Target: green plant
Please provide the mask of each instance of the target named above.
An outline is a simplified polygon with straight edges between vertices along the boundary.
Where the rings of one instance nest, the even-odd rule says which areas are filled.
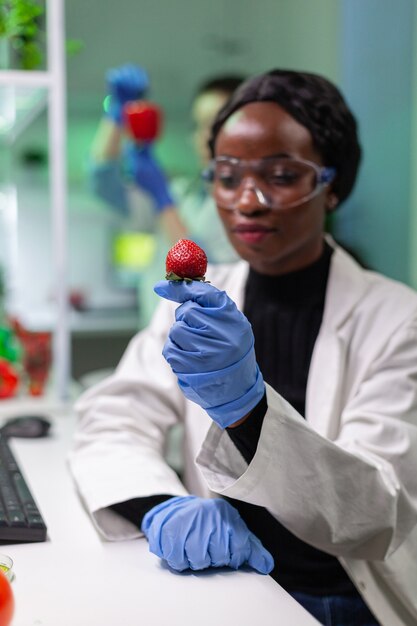
[[[44,0],[0,0],[0,42],[2,38],[9,44],[13,69],[29,70],[39,68],[44,62],[45,52],[45,28],[44,24],[45,4]],[[66,41],[66,49],[69,56],[76,54],[83,48],[82,44],[79,40],[71,39]]]
[[[6,39],[10,46],[10,51],[15,59],[17,66],[22,69],[33,69],[39,67],[42,63],[44,55],[43,52],[44,35],[42,19],[44,14],[45,8],[43,3],[36,0],[0,0],[0,38]]]

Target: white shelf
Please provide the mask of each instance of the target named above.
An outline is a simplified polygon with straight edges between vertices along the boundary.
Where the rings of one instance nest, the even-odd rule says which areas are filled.
[[[48,96],[46,87],[39,87],[9,84],[0,82],[0,141],[11,145],[46,108]]]
[[[66,75],[64,9],[64,0],[46,0],[47,71],[0,70],[0,114],[2,103],[6,107],[2,114],[3,136],[4,143],[9,143],[22,133],[44,108],[48,106],[48,128],[51,220],[52,224],[54,287],[57,316],[54,333],[53,354],[54,375],[57,397],[64,402],[69,394],[70,368],[70,345],[68,311],[67,250],[67,204],[66,131]]]
[[[53,74],[49,71],[42,71],[32,70],[28,71],[22,70],[0,70],[0,85],[29,88],[37,88],[41,87],[48,88],[52,86],[54,81]]]

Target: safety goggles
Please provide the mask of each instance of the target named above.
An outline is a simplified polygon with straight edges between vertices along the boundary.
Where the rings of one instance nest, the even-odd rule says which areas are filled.
[[[254,193],[259,204],[270,209],[288,209],[306,202],[320,193],[322,189],[335,178],[335,169],[330,167],[322,167],[310,161],[294,158],[273,156],[255,160],[242,160],[231,157],[221,156],[212,160],[202,175],[208,185],[216,203],[219,207],[232,210],[237,209],[244,195],[250,192]]]

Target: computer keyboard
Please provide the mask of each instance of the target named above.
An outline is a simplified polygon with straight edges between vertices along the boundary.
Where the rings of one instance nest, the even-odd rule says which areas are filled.
[[[12,452],[6,437],[0,433],[0,544],[7,543],[41,542],[46,540],[47,528],[38,508]]]

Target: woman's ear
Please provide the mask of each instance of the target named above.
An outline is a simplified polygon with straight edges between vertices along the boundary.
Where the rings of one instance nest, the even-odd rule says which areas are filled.
[[[330,191],[327,195],[326,202],[326,208],[327,212],[331,212],[336,209],[337,206],[339,202],[338,198],[334,192]]]

